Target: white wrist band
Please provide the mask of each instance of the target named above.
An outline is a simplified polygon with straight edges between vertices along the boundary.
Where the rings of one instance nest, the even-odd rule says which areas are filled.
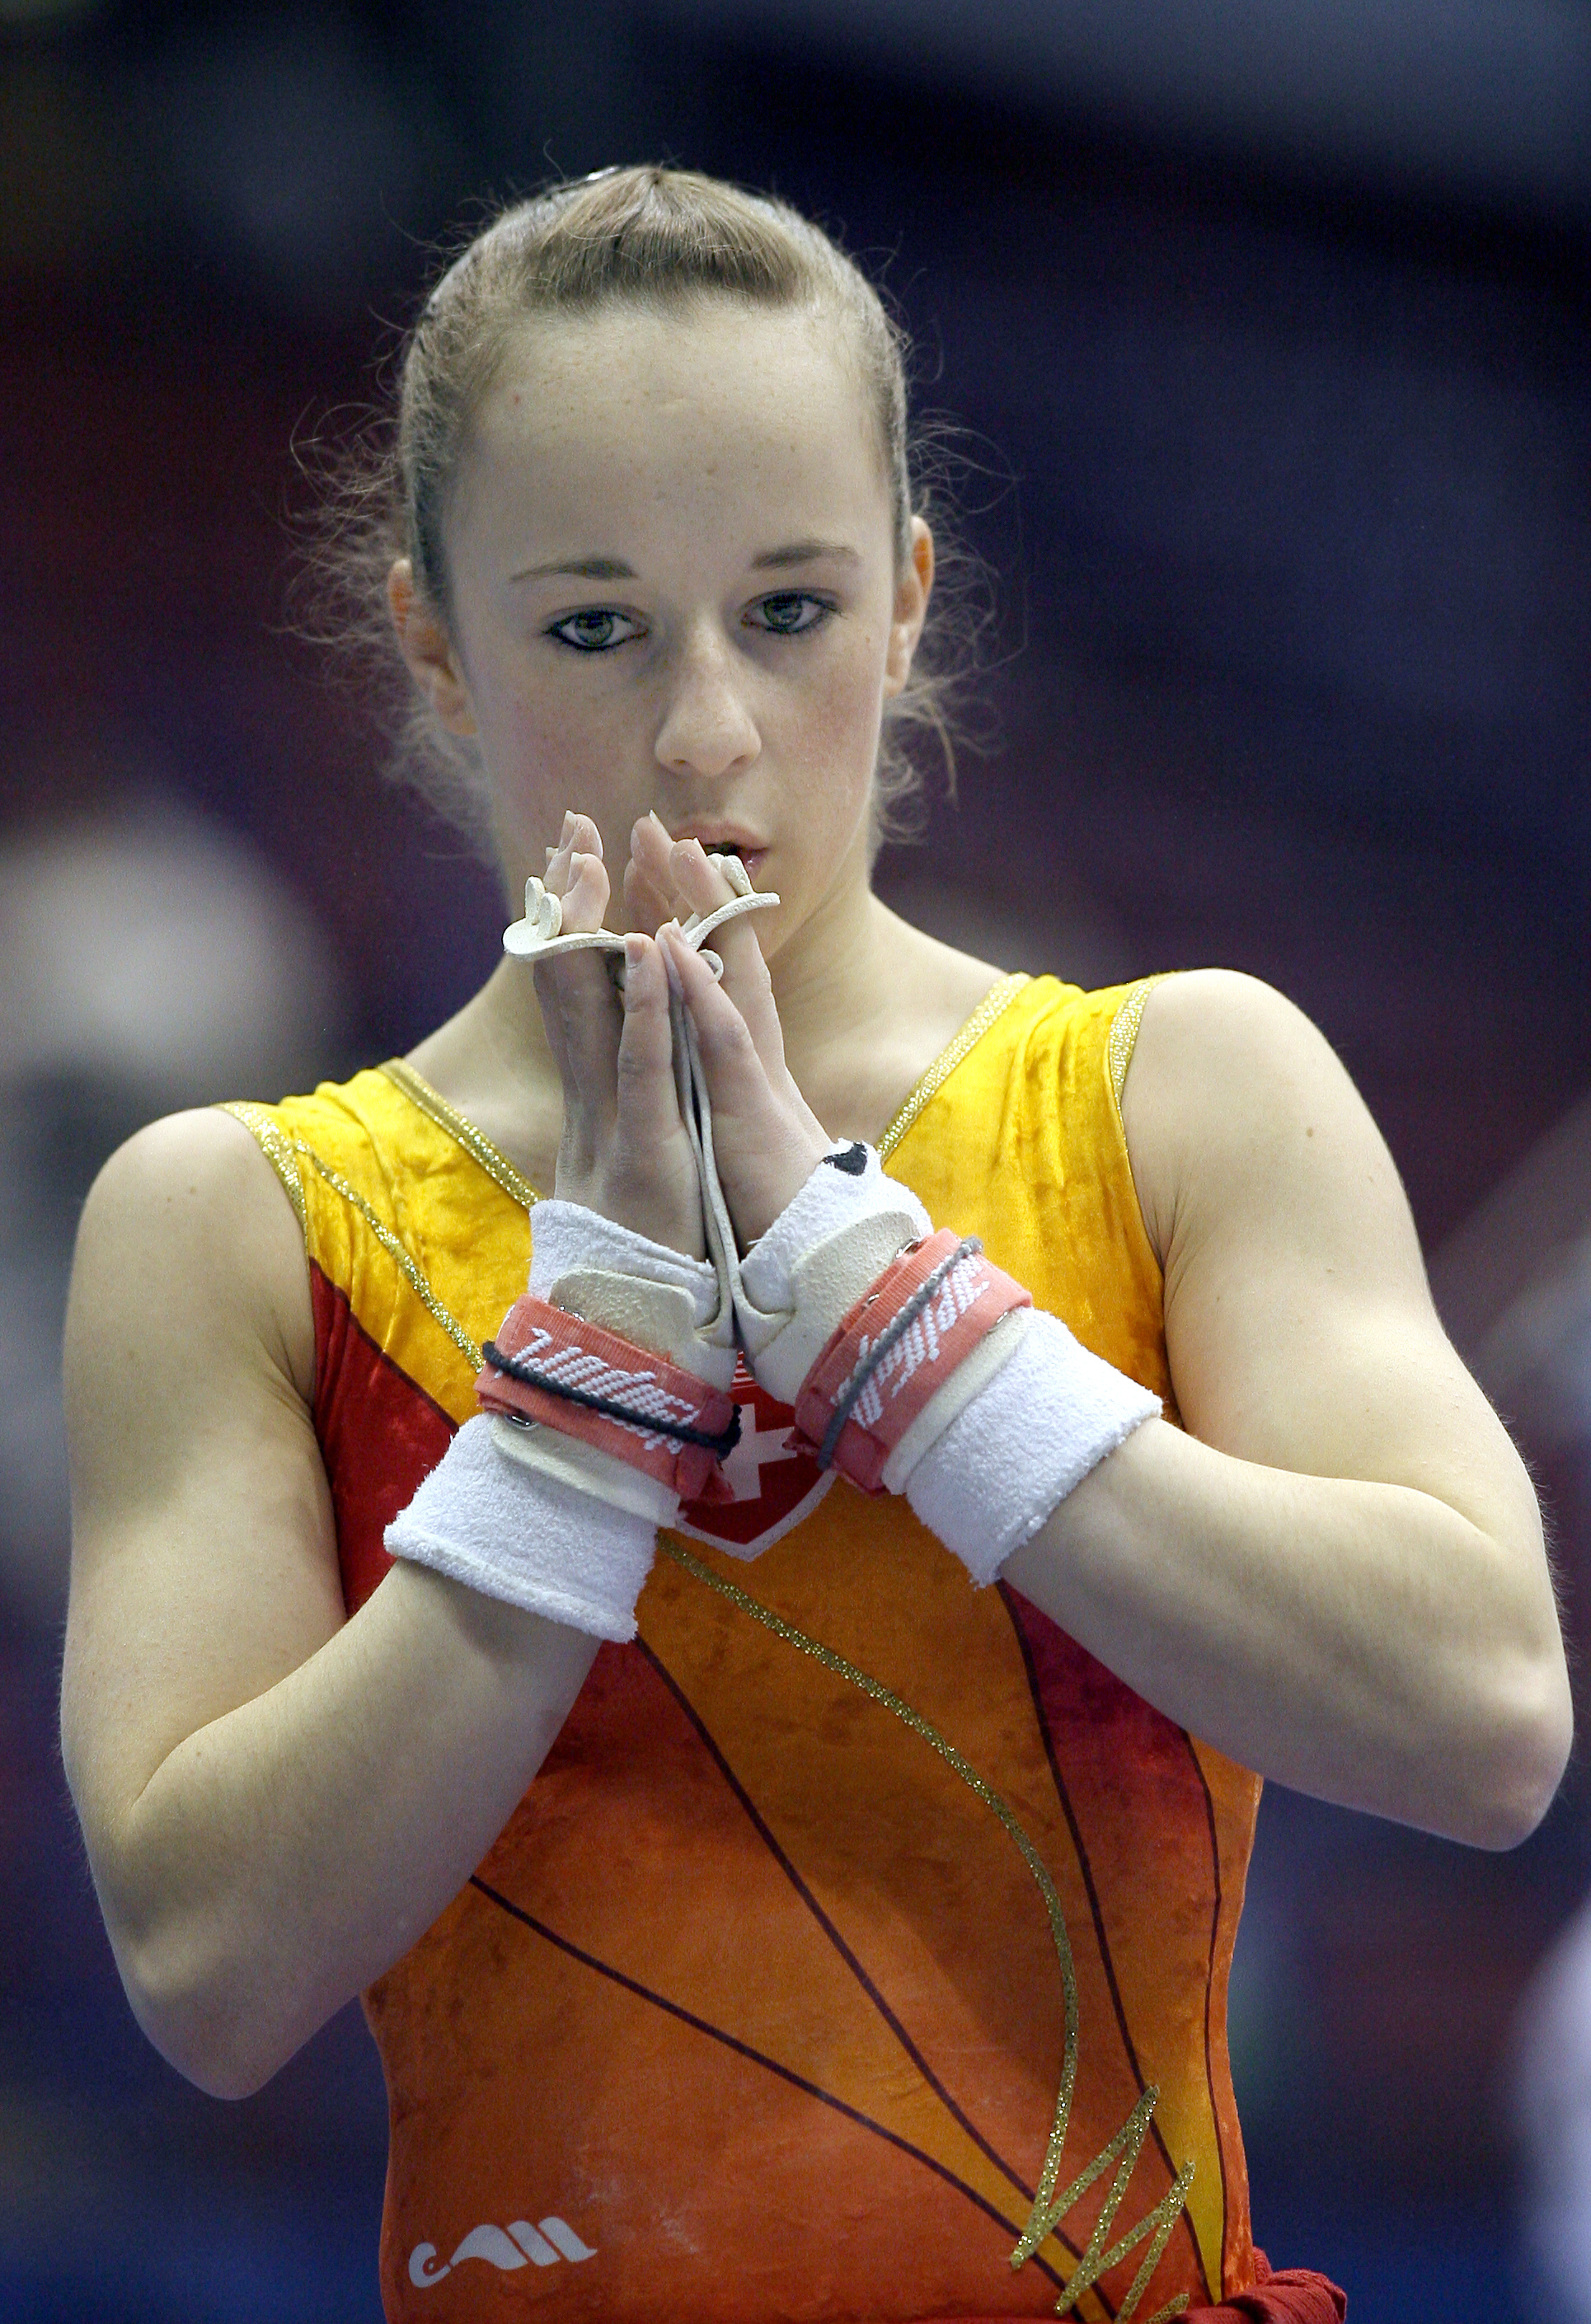
[[[655,1554],[655,1522],[604,1500],[537,1464],[533,1469],[504,1455],[492,1421],[481,1415],[465,1425],[408,1507],[386,1530],[385,1545],[392,1556],[429,1566],[480,1592],[609,1641],[624,1642],[635,1636],[635,1604]]]
[[[1161,1411],[1160,1398],[1081,1345],[1059,1317],[1029,1310],[1018,1344],[986,1385],[968,1400],[913,1466],[904,1486],[907,1501],[920,1518],[960,1558],[979,1585],[992,1582],[1004,1561],[1040,1527],[1068,1493],[1137,1427]]]
[[[469,1421],[384,1537],[390,1554],[438,1570],[482,1592],[617,1643],[635,1636],[635,1604],[654,1555],[656,1527],[674,1522],[680,1501],[667,1486],[607,1452],[545,1425],[484,1416]],[[530,1292],[624,1337],[726,1388],[734,1374],[735,1351],[715,1269],[570,1202],[548,1199],[533,1208]],[[726,1344],[713,1343],[715,1323]]]

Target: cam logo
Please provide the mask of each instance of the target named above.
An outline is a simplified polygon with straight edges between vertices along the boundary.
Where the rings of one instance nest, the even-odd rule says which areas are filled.
[[[408,2272],[412,2284],[421,2288],[439,2283],[465,2260],[482,2260],[505,2272],[532,2264],[541,2268],[557,2264],[560,2259],[578,2264],[597,2255],[562,2218],[551,2215],[534,2226],[524,2220],[512,2221],[505,2229],[489,2222],[475,2228],[458,2245],[449,2260],[436,2265],[437,2246],[426,2241],[416,2246],[411,2255]]]

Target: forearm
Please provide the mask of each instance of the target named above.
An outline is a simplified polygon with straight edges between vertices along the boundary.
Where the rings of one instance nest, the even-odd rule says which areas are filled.
[[[1433,1496],[1404,1487],[1291,1473],[1232,1458],[1160,1421],[1139,1429],[1068,1497],[1004,1568],[1004,1577],[1156,1707],[1242,1762],[1299,1788],[1484,1846],[1512,1845],[1539,1821],[1560,1775],[1569,1738],[1568,1692],[1551,1591],[1538,1545],[1500,1542]]]
[[[175,2065],[217,2095],[239,2095],[258,2086],[338,2007],[401,1955],[444,1908],[492,1844],[551,1746],[586,1674],[599,1641],[465,1589],[425,1569],[400,1563],[352,1620],[269,1691],[199,1729],[171,1753],[94,1852],[97,1878],[128,1993],[144,2030]]]

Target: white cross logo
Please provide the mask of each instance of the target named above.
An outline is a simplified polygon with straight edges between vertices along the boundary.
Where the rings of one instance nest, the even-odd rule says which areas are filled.
[[[797,1457],[785,1448],[788,1426],[764,1431],[756,1426],[754,1406],[749,1401],[739,1405],[743,1429],[738,1442],[722,1463],[722,1471],[736,1501],[756,1500],[762,1497],[761,1467]]]

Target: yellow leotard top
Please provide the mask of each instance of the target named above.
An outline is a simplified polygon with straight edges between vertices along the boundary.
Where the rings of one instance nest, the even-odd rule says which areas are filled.
[[[1259,1780],[1154,1711],[1005,1583],[981,1591],[899,1499],[865,1497],[785,1451],[789,1415],[743,1376],[733,1505],[683,1512],[640,1597],[638,1641],[603,1648],[550,1756],[476,1876],[365,1998],[388,2080],[392,2132],[381,2267],[388,2318],[689,2324],[1048,2314],[1069,2282],[1080,2318],[1151,2317],[1182,2297],[1196,2309],[1250,2287],[1255,2264],[1226,2037],[1226,1984],[1258,1802]],[[277,1169],[305,1229],[316,1323],[315,1423],[329,1474],[350,1616],[385,1572],[382,1532],[474,1409],[478,1349],[526,1282],[535,1196],[504,1159],[407,1068],[392,1065],[274,1107],[236,1106]],[[914,1093],[885,1138],[886,1166],[1101,1355],[1170,1401],[1159,1270],[1142,1225],[1124,1141],[1119,1098],[1147,985],[1087,994],[1050,978],[1004,980]],[[1038,2217],[1034,2205],[1068,2072],[1065,2144]],[[767,1543],[754,1563],[726,1554],[723,1540]],[[1031,2221],[1037,2248],[1009,2264]]]

